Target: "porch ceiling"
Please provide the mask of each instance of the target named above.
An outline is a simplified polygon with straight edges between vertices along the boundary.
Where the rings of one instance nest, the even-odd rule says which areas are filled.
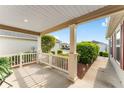
[[[0,6],[0,29],[8,30],[13,31],[25,33],[37,35],[39,35],[39,33],[46,33],[55,31],[61,29],[70,25],[70,24],[84,22],[107,15],[120,10],[124,9],[124,6],[112,6],[94,5],[52,5],[54,6],[46,5],[47,6],[41,5],[24,5],[18,6],[15,5],[11,6]]]
[[[106,37],[108,38],[111,37],[111,36],[119,24],[120,22],[121,24],[121,22],[124,17],[124,11],[123,11],[116,13],[110,16],[110,20],[109,21],[107,33]]]

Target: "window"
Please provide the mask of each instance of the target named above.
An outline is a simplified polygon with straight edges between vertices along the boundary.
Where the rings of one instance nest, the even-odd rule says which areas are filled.
[[[110,54],[113,55],[112,43],[112,37],[109,42],[110,42]]]
[[[120,30],[116,32],[116,43],[115,50],[116,48],[115,53],[116,51],[115,57],[118,62],[120,62]]]

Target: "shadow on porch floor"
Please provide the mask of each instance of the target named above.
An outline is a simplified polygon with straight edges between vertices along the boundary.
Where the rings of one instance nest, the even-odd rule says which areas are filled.
[[[30,64],[32,65],[25,66],[21,68],[16,68],[12,69],[14,70],[14,72],[9,78],[8,77],[6,81],[7,81],[13,85],[13,87],[18,88],[30,88],[28,87],[40,88],[44,87],[45,88],[65,88],[71,85],[72,84],[67,78],[65,73],[58,71],[55,69],[50,68],[50,67],[43,64],[42,65],[36,64]],[[1,86],[5,88],[8,87],[6,84],[4,84]]]

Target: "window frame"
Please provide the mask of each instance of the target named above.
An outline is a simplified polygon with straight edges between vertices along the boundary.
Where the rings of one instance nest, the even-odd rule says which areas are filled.
[[[120,65],[121,62],[121,28],[119,24],[114,34],[114,42],[115,40],[114,45],[114,59],[115,59],[117,64]],[[117,46],[119,46],[120,48],[119,52],[120,50],[120,60],[118,62],[117,57]],[[120,36],[119,43],[120,45],[117,45],[117,35],[120,31]]]

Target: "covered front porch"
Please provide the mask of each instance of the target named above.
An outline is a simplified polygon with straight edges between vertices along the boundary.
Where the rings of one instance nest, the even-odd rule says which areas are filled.
[[[76,27],[79,23],[83,23],[88,21],[107,16],[114,13],[122,11],[124,8],[124,6],[98,6],[94,7],[94,6],[88,8],[88,6],[86,7],[81,6],[76,8],[76,7],[72,6],[71,12],[72,9],[75,13],[77,8],[78,12],[77,14],[81,14],[80,15],[76,15],[70,18],[59,20],[61,17],[58,12],[54,11],[56,15],[56,17],[53,21],[50,17],[48,13],[54,10],[58,11],[56,7],[51,7],[49,6],[45,7],[41,6],[41,8],[36,6],[35,8],[34,6],[34,10],[37,8],[46,10],[48,9],[49,10],[46,15],[43,23],[39,25],[40,22],[34,25],[35,24],[30,24],[30,26],[26,25],[22,25],[13,23],[11,26],[4,24],[0,24],[0,29],[8,30],[11,31],[24,33],[26,34],[37,35],[37,53],[24,53],[2,56],[5,57],[9,57],[9,59],[13,68],[14,72],[11,76],[7,78],[7,81],[11,83],[14,87],[64,87],[62,88],[68,87],[121,87],[119,80],[116,75],[113,69],[110,73],[109,70],[113,68],[109,65],[110,69],[107,69],[108,60],[99,59],[99,58],[95,61],[82,80],[79,80],[77,76],[77,65],[76,38]],[[56,55],[46,54],[48,53],[43,53],[41,49],[41,37],[45,34],[47,34],[51,32],[57,31],[64,28],[69,26],[70,30],[70,46],[69,55],[70,56],[66,57]],[[108,80],[103,80],[103,82],[100,81],[102,81],[101,77],[99,78],[102,72],[105,73]],[[80,13],[80,9],[84,9],[86,11],[90,11],[85,13]],[[31,12],[33,7],[28,7],[27,10],[29,9]],[[9,86],[3,84],[2,87],[7,87]],[[65,13],[70,14],[68,11],[64,11]],[[23,12],[24,6],[22,10],[21,11],[23,15]],[[58,9],[63,10],[60,6]],[[67,9],[66,5],[65,7],[64,6],[65,10]],[[31,19],[36,18],[31,16]],[[47,15],[48,17],[50,21],[47,20]],[[102,67],[103,70],[98,70]],[[39,21],[40,17],[36,20]],[[43,28],[41,31],[38,29]],[[109,75],[113,76],[114,77],[109,77]],[[41,15],[44,11],[42,10]],[[52,16],[54,17],[54,12]],[[37,10],[37,14],[39,13]],[[100,74],[98,73],[96,72],[100,72]],[[9,19],[8,15],[7,18]],[[62,17],[65,18],[66,16]],[[13,8],[16,9],[16,7]],[[43,25],[42,26],[42,27],[39,26]],[[90,78],[89,79],[89,80],[86,79]],[[73,7],[75,8],[74,10]],[[32,27],[35,26],[37,27]],[[111,81],[113,82],[108,82]],[[116,85],[117,82],[117,86]]]

